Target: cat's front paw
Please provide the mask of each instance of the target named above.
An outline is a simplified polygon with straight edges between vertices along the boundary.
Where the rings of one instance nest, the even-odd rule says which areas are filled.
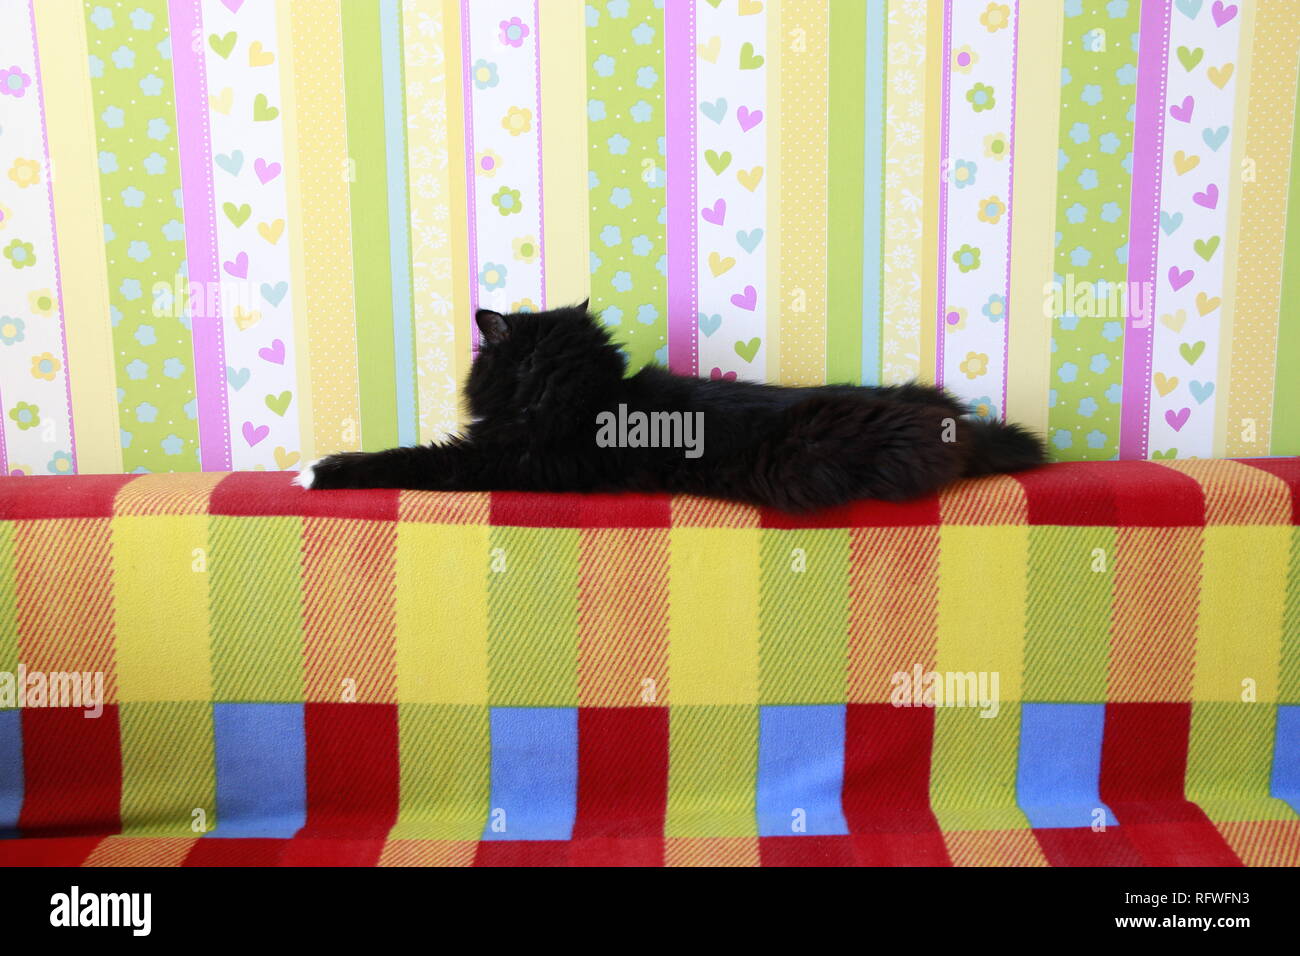
[[[305,464],[293,478],[292,483],[297,486],[309,490],[315,487],[314,483],[316,474],[316,468],[325,459],[316,459],[315,461]]]
[[[305,465],[293,479],[293,484],[308,490],[332,489],[361,487],[356,482],[357,475],[355,466],[359,457],[358,453],[338,453],[318,459]]]

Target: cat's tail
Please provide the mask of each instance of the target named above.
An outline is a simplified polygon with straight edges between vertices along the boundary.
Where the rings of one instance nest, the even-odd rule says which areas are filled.
[[[973,419],[967,421],[968,429],[967,440],[973,444],[963,474],[966,478],[1024,470],[1047,463],[1046,449],[1041,439],[1021,426],[1009,422]]]

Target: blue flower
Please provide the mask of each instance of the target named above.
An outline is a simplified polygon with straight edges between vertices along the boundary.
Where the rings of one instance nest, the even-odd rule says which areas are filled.
[[[1133,153],[1130,151],[1121,162],[1122,167],[1131,177],[1133,170]]]
[[[959,159],[955,163],[949,176],[956,188],[960,189],[975,184],[977,176],[977,165],[973,162]]]
[[[641,123],[649,122],[652,118],[653,114],[653,108],[648,102],[641,100],[632,106],[629,112],[634,122]]]
[[[611,18],[619,19],[627,17],[629,8],[628,0],[610,0],[606,5],[606,9]]]
[[[658,81],[659,77],[657,72],[652,66],[644,66],[637,69],[636,80],[636,86],[647,89],[653,88]]]
[[[1102,153],[1109,154],[1115,153],[1121,142],[1118,136],[1108,131],[1099,138],[1099,147]]]
[[[1104,394],[1106,399],[1109,403],[1119,405],[1122,401],[1122,388],[1120,384],[1116,383],[1109,386]]]
[[[507,270],[505,266],[486,261],[479,273],[479,281],[487,291],[491,291],[505,287],[506,282]]]
[[[104,71],[104,64],[101,58],[91,54],[88,58],[88,70],[90,78],[102,78]]]
[[[638,45],[647,45],[651,43],[655,36],[655,30],[648,24],[643,22],[631,31],[631,33],[634,43]]]
[[[187,418],[192,421],[197,419],[197,412],[198,408],[197,403],[197,399],[191,399],[182,406],[182,409]]]
[[[588,189],[594,189],[600,185],[600,181],[599,177],[595,171],[589,170],[588,175]]]
[[[72,473],[73,462],[70,455],[67,451],[60,450],[54,454],[46,466],[49,473],[56,475],[63,475]]]
[[[135,240],[130,243],[127,253],[128,257],[138,262],[142,262],[146,260],[150,257],[151,253],[148,243],[140,240]]]
[[[620,133],[617,133],[607,139],[607,148],[612,155],[623,155],[627,154],[630,144],[629,139]]]
[[[1069,253],[1071,265],[1077,268],[1085,267],[1090,263],[1092,256],[1091,251],[1081,246],[1077,246]]]
[[[982,314],[992,322],[998,322],[1004,320],[1006,313],[1006,300],[1004,296],[1000,294],[991,294],[986,303],[981,309]]]
[[[625,187],[616,187],[611,191],[610,198],[610,203],[619,209],[623,209],[630,205],[632,200],[630,190]]]
[[[1065,214],[1068,222],[1072,224],[1080,224],[1087,220],[1087,208],[1076,202],[1065,210]]]
[[[612,247],[618,245],[622,242],[621,231],[618,226],[610,224],[603,227],[599,235],[606,246]]]
[[[184,441],[173,433],[166,438],[160,443],[164,453],[170,456],[180,455],[184,449]]]
[[[630,273],[621,269],[611,278],[611,285],[618,291],[624,293],[630,291],[633,285]]]
[[[162,232],[165,238],[170,241],[181,241],[184,237],[184,227],[178,220],[172,219],[162,227]]]
[[[1096,374],[1103,374],[1109,367],[1111,359],[1103,353],[1098,353],[1091,357],[1089,364],[1089,370]]]
[[[161,59],[168,61],[172,60],[171,39],[172,38],[168,37],[158,43],[155,47]]]
[[[1057,373],[1062,382],[1071,383],[1077,379],[1078,373],[1078,369],[1077,365],[1071,362],[1066,362],[1060,366]]]
[[[110,128],[118,129],[122,127],[124,123],[124,113],[121,108],[114,106],[110,106],[104,110],[101,116],[102,121]]]
[[[1072,311],[1067,311],[1058,318],[1058,324],[1061,329],[1071,331],[1077,329],[1079,322],[1079,316]]]
[[[13,345],[25,339],[25,323],[21,318],[9,316],[0,316],[0,342],[6,345]]]
[[[128,301],[134,301],[139,299],[144,294],[139,280],[132,278],[128,278],[123,280],[119,287],[119,293]]]
[[[1072,74],[1068,67],[1062,67],[1061,72],[1061,85],[1065,86],[1072,82]]]
[[[166,159],[156,152],[154,152],[144,159],[142,164],[146,172],[151,175],[160,175],[166,172],[167,165]]]
[[[152,139],[160,141],[166,139],[170,132],[170,125],[163,119],[159,118],[155,118],[150,120],[147,126],[147,135]]]
[[[1102,101],[1103,95],[1101,86],[1096,84],[1088,84],[1084,88],[1079,98],[1087,105],[1095,106]]]
[[[96,6],[92,12],[89,18],[92,24],[101,30],[108,30],[114,25],[114,21],[111,11],[102,6]]]
[[[1066,17],[1076,17],[1081,15],[1083,11],[1082,0],[1065,0],[1064,11]]]
[[[150,74],[139,81],[139,86],[143,94],[147,96],[156,96],[161,94],[164,88],[164,81],[154,74]]]
[[[1128,263],[1128,243],[1126,242],[1115,250],[1116,261],[1124,266]]]
[[[667,272],[667,259],[666,254],[661,254],[655,265],[656,270],[662,275],[666,276]]]
[[[1083,189],[1088,190],[1097,188],[1099,181],[1098,175],[1095,169],[1088,168],[1082,171],[1077,178],[1077,182]]]
[[[1068,134],[1074,143],[1081,144],[1086,142],[1091,138],[1090,129],[1088,124],[1083,122],[1075,122],[1071,128]]]
[[[144,192],[133,186],[125,188],[121,193],[121,198],[125,206],[132,208],[138,208],[142,206],[145,198]]]
[[[1107,440],[1107,436],[1102,432],[1098,430],[1092,430],[1085,438],[1090,449],[1100,449],[1106,446]]]
[[[118,167],[117,159],[114,153],[106,151],[100,151],[98,159],[99,171],[104,174],[112,173],[117,171]]]
[[[592,275],[597,272],[602,264],[602,260],[593,252],[589,252],[589,270]]]
[[[480,90],[496,87],[499,82],[498,68],[496,64],[479,58],[472,66],[471,75],[475,87]]]
[[[601,313],[601,318],[604,324],[608,326],[617,326],[621,324],[623,316],[623,310],[617,306],[607,306]]]
[[[114,64],[119,69],[130,69],[134,67],[135,63],[135,52],[128,47],[124,45],[111,52],[110,57]]]
[[[187,366],[178,358],[173,357],[165,360],[163,364],[163,372],[166,377],[173,379],[178,379],[186,372]]]
[[[613,57],[606,54],[602,54],[592,63],[592,68],[597,75],[607,78],[614,73],[616,62]]]
[[[657,308],[651,304],[643,304],[638,307],[637,312],[637,321],[644,325],[649,325],[654,323],[659,316]]]
[[[1137,68],[1132,64],[1125,64],[1116,70],[1116,78],[1119,84],[1125,86],[1132,86],[1136,84],[1137,80]]]
[[[1109,0],[1106,7],[1108,15],[1112,18],[1117,19],[1122,19],[1128,14],[1128,0]]]
[[[604,101],[596,99],[592,99],[588,101],[587,108],[588,119],[592,121],[599,121],[606,119],[606,109]]]
[[[634,255],[643,256],[649,255],[653,249],[653,243],[646,235],[638,235],[632,240],[631,247]]]
[[[125,371],[131,380],[142,380],[148,375],[148,364],[137,358],[128,363],[125,367]]]
[[[1070,160],[1068,154],[1062,149],[1058,149],[1058,171],[1065,169]]]
[[[1091,397],[1085,397],[1078,403],[1078,414],[1084,417],[1091,417],[1098,410],[1099,406],[1095,399]]]
[[[1118,341],[1122,337],[1123,327],[1119,321],[1108,321],[1103,324],[1102,331],[1102,335],[1107,341],[1112,342]]]
[[[147,402],[142,402],[136,407],[135,412],[137,421],[144,423],[152,423],[156,421],[158,410],[155,406]]]
[[[129,19],[132,25],[136,30],[145,31],[151,29],[154,21],[154,15],[141,8],[137,8],[129,14]]]
[[[1072,435],[1067,429],[1058,429],[1053,435],[1052,442],[1058,449],[1069,449],[1072,445]]]

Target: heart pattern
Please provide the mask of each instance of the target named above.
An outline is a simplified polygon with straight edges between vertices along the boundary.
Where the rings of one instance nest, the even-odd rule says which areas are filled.
[[[294,402],[297,390],[294,350],[294,303],[290,294],[290,248],[283,236],[292,228],[285,175],[280,78],[276,63],[281,37],[273,7],[225,0],[220,4],[204,4],[204,22],[212,55],[206,57],[209,89],[220,89],[225,109],[211,113],[213,181],[217,210],[215,225],[222,272],[227,281],[222,288],[227,395],[232,432],[232,467],[243,469],[285,469],[298,461],[301,438]]]
[[[695,66],[695,93],[700,119],[696,127],[696,177],[700,215],[697,221],[698,368],[715,370],[715,377],[763,380],[767,377],[764,346],[766,321],[762,307],[766,285],[765,226],[768,209],[764,177],[768,146],[764,72],[768,12],[762,0],[741,0],[737,3],[695,4],[698,42]]]
[[[1159,457],[1158,449],[1171,449],[1184,456],[1210,457],[1214,451],[1215,362],[1220,332],[1216,314],[1221,302],[1224,273],[1223,239],[1227,234],[1230,199],[1227,192],[1235,176],[1230,166],[1232,128],[1218,120],[1233,115],[1235,63],[1219,61],[1216,57],[1237,49],[1239,26],[1234,5],[1177,0],[1169,26],[1169,44],[1182,68],[1168,71],[1166,95],[1171,119],[1163,128],[1163,160],[1167,173],[1160,179],[1161,233],[1158,248],[1158,272],[1169,280],[1155,292],[1160,318],[1152,333],[1150,363],[1153,369],[1148,441],[1152,457]]]

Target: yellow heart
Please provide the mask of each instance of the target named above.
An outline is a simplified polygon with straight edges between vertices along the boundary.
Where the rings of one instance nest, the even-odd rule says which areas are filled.
[[[721,47],[721,38],[718,36],[712,36],[707,44],[698,44],[697,47],[699,57],[711,63],[716,63]]]
[[[1157,390],[1162,397],[1166,396],[1178,386],[1180,380],[1176,377],[1167,377],[1162,373],[1156,372],[1154,376],[1154,383]]]
[[[1216,309],[1220,306],[1222,300],[1218,297],[1209,297],[1203,292],[1198,292],[1196,299],[1196,303],[1199,314],[1204,316]]]
[[[1208,68],[1207,73],[1208,77],[1219,89],[1223,89],[1231,78],[1233,74],[1235,67],[1233,63],[1228,63],[1219,68],[1212,67]]]
[[[1199,163],[1199,156],[1195,155],[1188,156],[1184,151],[1178,150],[1174,156],[1174,165],[1178,175],[1183,175],[1195,168]]]
[[[1181,309],[1174,313],[1162,315],[1160,318],[1161,323],[1175,332],[1180,332],[1186,321],[1186,311]]]
[[[737,170],[737,176],[738,182],[748,190],[752,192],[757,188],[763,177],[764,173],[764,169],[760,166],[756,166],[749,170]]]
[[[233,317],[236,325],[241,331],[246,330],[257,324],[261,320],[261,315],[260,311],[254,310],[249,311],[240,306],[235,306]]]
[[[270,223],[263,222],[258,224],[258,233],[271,244],[276,244],[281,236],[284,228],[285,223],[283,219],[277,219]]]
[[[710,269],[714,277],[719,276],[732,268],[736,262],[735,258],[728,257],[724,258],[716,252],[710,252],[708,259]]]
[[[223,114],[229,114],[233,104],[233,89],[229,87],[225,87],[219,94],[209,96],[211,108],[216,111]]]
[[[276,447],[274,451],[274,456],[279,470],[284,471],[288,470],[299,461],[301,455],[297,452],[288,452],[284,447]]]
[[[249,46],[248,59],[250,67],[256,67],[271,65],[275,59],[275,55],[268,51],[264,51],[260,42],[256,41]]]
[[[761,12],[763,8],[763,4],[758,0],[739,0],[738,13],[742,16],[753,15]]]

